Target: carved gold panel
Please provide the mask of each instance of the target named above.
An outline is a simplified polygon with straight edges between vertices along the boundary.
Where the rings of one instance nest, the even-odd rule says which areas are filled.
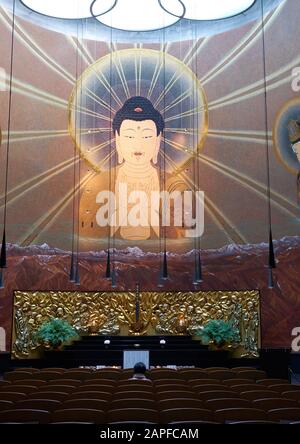
[[[240,332],[241,342],[239,348],[234,352],[236,356],[245,357],[257,357],[260,346],[260,299],[258,291],[161,292],[140,292],[138,295],[134,292],[60,292],[48,291],[26,292],[16,291],[14,297],[13,332],[12,357],[17,358],[30,358],[37,356],[37,352],[40,345],[35,341],[35,333],[42,323],[52,317],[67,319],[81,335],[175,335],[186,334],[195,335],[196,331],[210,319],[218,319],[231,320]]]

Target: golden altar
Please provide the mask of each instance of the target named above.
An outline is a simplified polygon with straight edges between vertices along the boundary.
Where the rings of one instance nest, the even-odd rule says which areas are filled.
[[[35,339],[35,332],[44,321],[52,317],[67,319],[80,335],[195,335],[200,326],[204,325],[209,319],[218,319],[229,320],[240,330],[240,344],[234,352],[236,357],[257,357],[260,346],[260,293],[256,290],[251,291],[211,291],[181,292],[140,292],[137,299],[137,292],[78,292],[56,291],[15,291],[13,311],[13,331],[12,358],[31,358],[36,356],[39,345]]]

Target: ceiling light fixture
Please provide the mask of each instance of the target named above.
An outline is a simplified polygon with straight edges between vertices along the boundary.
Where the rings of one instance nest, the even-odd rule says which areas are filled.
[[[37,13],[56,18],[67,19],[79,19],[88,18],[92,16],[90,9],[91,7],[92,0],[20,0],[25,6]],[[114,4],[116,2],[111,0],[110,3]]]
[[[185,10],[184,6],[181,0],[129,0],[117,0],[114,7],[107,12],[103,12],[103,5],[101,0],[94,0],[91,9],[93,15],[98,21],[107,26],[122,30],[133,31],[150,31],[167,27],[172,25],[179,21],[184,16]]]
[[[84,19],[93,17],[103,25],[124,31],[152,31],[168,27],[175,24],[181,19],[186,19],[196,21],[204,21],[224,19],[243,13],[252,6],[253,6],[256,0],[154,0],[47,0],[20,0],[26,7],[37,13],[54,18],[65,19]]]
[[[186,10],[184,18],[194,20],[214,20],[228,18],[239,14],[245,11],[251,7],[255,2],[255,0],[209,0],[205,1],[193,0],[183,0]]]

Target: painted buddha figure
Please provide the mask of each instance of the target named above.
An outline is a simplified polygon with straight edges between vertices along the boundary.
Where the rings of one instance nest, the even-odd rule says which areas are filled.
[[[116,113],[112,122],[112,127],[115,138],[115,145],[117,156],[117,165],[108,171],[102,171],[92,178],[81,192],[80,209],[81,224],[80,229],[81,243],[92,248],[97,240],[113,237],[117,239],[123,239],[129,242],[155,240],[160,237],[160,222],[165,228],[166,237],[171,238],[185,237],[185,229],[180,222],[175,225],[174,218],[175,212],[174,207],[175,203],[170,198],[166,205],[169,205],[170,225],[163,225],[162,208],[164,204],[160,194],[173,190],[172,185],[176,178],[165,172],[162,180],[160,176],[160,171],[157,166],[161,140],[164,128],[164,121],[162,115],[157,111],[149,100],[139,95],[128,99]],[[180,189],[178,200],[182,209]]]
[[[116,224],[116,230],[120,225],[120,236],[125,239],[140,240],[149,238],[151,234],[151,227],[159,237],[159,221],[151,219],[151,200],[155,192],[159,193],[160,189],[158,172],[156,167],[164,124],[163,118],[148,99],[140,96],[129,98],[116,114],[113,120],[113,130],[115,135],[119,166],[115,182],[115,192],[116,200],[119,204],[116,208],[116,220],[120,222]],[[140,203],[139,208],[134,212],[134,199]],[[132,196],[132,203],[128,202],[120,193],[124,193],[124,197]]]

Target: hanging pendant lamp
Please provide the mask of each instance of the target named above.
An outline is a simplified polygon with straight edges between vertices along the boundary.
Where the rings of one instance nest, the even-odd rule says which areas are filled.
[[[74,253],[72,250],[71,257],[70,269],[69,278],[70,282],[75,282],[76,270],[75,271],[74,257]]]
[[[268,225],[269,237],[268,260],[268,288],[274,288],[274,283],[272,269],[276,268],[276,263],[273,240],[272,231],[272,220],[271,197],[270,167],[269,145],[268,132],[269,127],[268,124],[268,115],[267,92],[267,83],[266,60],[265,31],[264,20],[264,7],[263,0],[260,0],[261,4],[261,21],[262,43],[263,66],[264,80],[264,91],[265,113],[264,120],[265,118],[265,130],[266,152],[267,179],[267,191],[268,213]]]
[[[1,247],[0,262],[0,268],[6,268],[7,264],[6,259],[6,238],[5,229],[4,227],[2,243]]]
[[[161,269],[160,267],[158,280],[157,287],[160,288],[164,287],[164,282],[163,278],[162,267]]]
[[[112,278],[111,277],[111,272],[110,255],[110,250],[108,249],[107,253],[106,266],[106,270],[105,277],[108,279]]]
[[[78,253],[76,258],[75,275],[75,279],[74,281],[76,285],[80,285],[80,279],[79,266]]]
[[[276,268],[276,263],[274,249],[272,233],[272,231],[270,228],[269,237],[269,267],[274,268]]]
[[[4,270],[2,269],[0,269],[0,289],[3,289],[4,287]]]
[[[162,279],[165,280],[168,278],[168,272],[167,257],[167,253],[165,249],[163,257],[162,270]]]
[[[197,251],[195,257],[195,262],[194,277],[193,284],[198,284],[203,282],[202,273],[202,265],[201,260],[200,251]]]
[[[116,278],[116,272],[114,266],[111,274],[111,286],[112,288],[116,288],[117,287]]]
[[[268,287],[269,289],[273,289],[274,287],[274,283],[273,274],[272,267],[269,267],[268,270]]]

